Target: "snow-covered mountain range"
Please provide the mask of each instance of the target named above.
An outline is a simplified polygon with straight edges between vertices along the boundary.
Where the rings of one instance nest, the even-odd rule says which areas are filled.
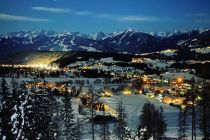
[[[6,35],[0,35],[0,52],[2,55],[14,52],[17,52],[25,50],[36,50],[59,51],[84,51],[107,52],[113,52],[136,53],[155,52],[170,49],[177,49],[181,46],[185,46],[198,51],[197,47],[198,48],[208,48],[210,45],[210,29],[204,30],[175,31],[170,33],[146,33],[138,31],[132,29],[128,29],[123,31],[111,33],[106,33],[100,32],[92,34],[82,34],[78,32],[64,32],[60,33],[53,31],[40,30],[38,31],[16,32],[10,33]]]

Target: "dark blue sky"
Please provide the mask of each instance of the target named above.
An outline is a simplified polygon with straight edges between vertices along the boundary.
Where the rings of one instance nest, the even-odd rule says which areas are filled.
[[[0,34],[2,34],[13,31],[46,29],[58,31],[78,31],[84,33],[89,33],[101,31],[110,32],[122,30],[128,28],[132,28],[147,32],[156,32],[178,30],[197,28],[205,28],[210,27],[210,0],[0,0]]]

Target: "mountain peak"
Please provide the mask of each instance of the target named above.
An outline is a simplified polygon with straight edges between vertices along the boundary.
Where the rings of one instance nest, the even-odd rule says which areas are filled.
[[[128,28],[124,31],[130,32],[134,32],[136,31],[132,28]]]

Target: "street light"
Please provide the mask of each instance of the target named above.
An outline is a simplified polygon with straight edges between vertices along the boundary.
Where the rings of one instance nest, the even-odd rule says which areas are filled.
[[[177,84],[178,86],[176,87],[181,88],[181,84],[183,83],[183,78],[182,77],[178,77],[177,80]],[[176,93],[177,95],[177,91],[176,89]]]
[[[177,82],[178,80],[178,83],[180,83],[182,82],[182,78],[178,78]]]
[[[179,84],[183,82],[183,78],[178,78],[177,80],[177,84],[178,82]]]

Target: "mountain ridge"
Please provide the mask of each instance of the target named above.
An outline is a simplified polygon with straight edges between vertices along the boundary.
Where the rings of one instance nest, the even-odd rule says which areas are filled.
[[[107,33],[100,32],[93,34],[86,35],[78,32],[65,32],[61,33],[49,30],[30,31],[22,32],[24,31],[8,33],[10,34],[0,36],[0,52],[3,56],[11,53],[11,49],[13,53],[27,50],[36,50],[59,51],[85,51],[106,52],[129,53],[137,54],[154,52],[161,51],[169,49],[175,49],[177,50],[184,46],[188,48],[193,46],[197,48],[204,48],[210,46],[210,29],[202,30],[176,31],[173,33],[168,34],[164,33],[160,34],[151,33],[147,33],[131,29],[127,29],[119,32]]]

